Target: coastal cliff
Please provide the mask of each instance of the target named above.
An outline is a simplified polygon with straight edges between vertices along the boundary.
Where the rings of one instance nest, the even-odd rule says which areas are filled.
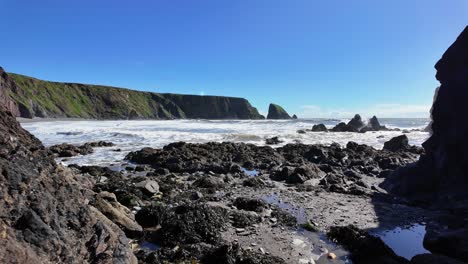
[[[198,119],[260,119],[264,118],[258,112],[246,99],[233,97],[168,94],[137,91],[126,89],[106,86],[45,81],[26,76],[11,73],[7,74],[17,83],[17,89],[6,89],[6,93],[11,97],[15,105],[10,107],[13,113],[18,117],[31,118],[35,117],[60,118],[112,119],[178,119],[185,118]]]
[[[105,216],[94,207],[87,203],[94,198],[91,181],[75,174],[70,170],[55,163],[53,158],[39,140],[22,128],[7,108],[15,104],[5,94],[5,89],[18,89],[7,74],[0,74],[0,219],[0,263],[136,263],[136,259],[129,247],[129,242],[122,231]]]

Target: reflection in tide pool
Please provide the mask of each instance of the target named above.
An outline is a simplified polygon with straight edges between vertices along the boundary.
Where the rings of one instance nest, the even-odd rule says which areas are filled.
[[[423,246],[423,241],[426,231],[425,225],[420,224],[416,224],[408,227],[398,227],[391,230],[387,230],[382,232],[376,233],[375,235],[381,238],[396,254],[405,258],[409,260],[416,255],[420,254],[429,253]]]

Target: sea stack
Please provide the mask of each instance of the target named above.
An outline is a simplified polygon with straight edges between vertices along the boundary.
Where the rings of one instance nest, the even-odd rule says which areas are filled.
[[[358,114],[356,114],[349,122],[347,125],[359,131],[359,130],[365,126],[364,122],[362,120],[361,116]]]
[[[291,119],[291,116],[280,106],[276,104],[271,103],[269,106],[269,110],[268,112],[267,119]]]

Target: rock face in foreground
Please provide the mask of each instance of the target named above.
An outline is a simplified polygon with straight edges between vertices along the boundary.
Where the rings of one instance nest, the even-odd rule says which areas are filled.
[[[394,194],[405,196],[417,202],[421,202],[433,207],[449,209],[456,221],[452,221],[447,224],[449,229],[438,230],[433,228],[429,229],[425,237],[424,245],[433,252],[444,254],[468,262],[468,208],[468,125],[466,121],[466,102],[468,102],[468,26],[461,34],[455,42],[445,53],[441,59],[436,65],[437,73],[436,77],[441,83],[432,107],[432,136],[423,144],[426,154],[421,156],[418,162],[397,171],[382,186]]]
[[[291,119],[291,117],[281,106],[272,103],[272,104],[269,105],[269,110],[268,112],[267,119]]]
[[[176,119],[180,118],[205,119],[260,119],[264,118],[258,112],[246,99],[233,97],[166,94],[137,91],[126,89],[104,86],[70,83],[50,82],[15,74],[10,74],[16,83],[16,89],[7,89],[6,91],[16,104],[14,115],[26,118],[40,117],[63,118],[118,119]]]
[[[468,187],[468,124],[461,120],[466,120],[466,103],[468,99],[468,28],[466,28],[452,46],[446,52],[436,65],[437,73],[436,77],[441,84],[432,107],[432,135],[423,145],[426,152],[417,163],[400,171],[396,176],[390,189],[398,194],[405,195],[434,194],[434,199],[444,197],[452,199],[449,205],[454,206],[468,200],[468,195],[466,191]]]
[[[0,107],[0,247],[0,263],[135,263],[135,258],[129,248],[127,239],[119,228],[93,207],[89,206],[85,194],[92,191],[83,187],[90,184],[67,169],[57,165],[38,139],[27,132],[18,124],[12,114],[6,110],[5,105],[10,106],[11,102],[8,97],[2,96],[2,103]],[[5,95],[4,84],[14,84],[7,74],[1,74],[1,81],[0,94]]]

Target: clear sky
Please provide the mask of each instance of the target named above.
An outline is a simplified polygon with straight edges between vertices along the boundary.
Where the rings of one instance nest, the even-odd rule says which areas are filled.
[[[393,0],[389,1],[367,0],[195,0],[54,0],[0,0],[0,64],[6,71],[24,74],[48,80],[102,84],[148,91],[245,97],[262,112],[266,113],[269,102],[275,102],[301,117],[348,117],[358,111],[365,116],[376,114],[382,117],[427,117],[436,86],[434,64],[468,23],[468,0]]]

